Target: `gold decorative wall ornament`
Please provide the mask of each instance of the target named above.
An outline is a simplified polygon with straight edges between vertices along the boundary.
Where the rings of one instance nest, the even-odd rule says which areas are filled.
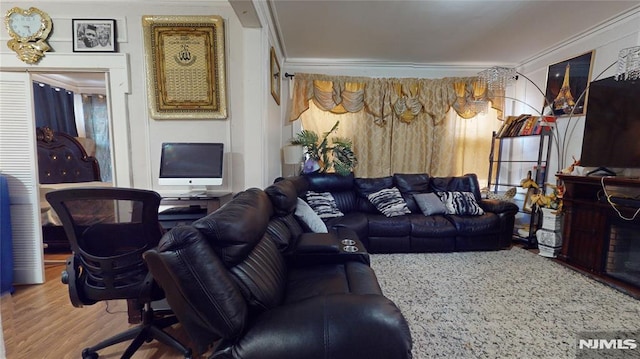
[[[151,117],[158,119],[227,119],[225,66],[224,28],[223,19],[219,16],[144,16],[142,20],[147,71],[148,97]]]
[[[7,11],[5,18],[5,24],[8,32],[11,37],[7,44],[9,48],[17,53],[19,59],[24,62],[30,64],[34,64],[38,62],[50,48],[46,41],[52,29],[53,25],[51,19],[48,14],[34,7],[25,10],[18,7],[15,7]]]

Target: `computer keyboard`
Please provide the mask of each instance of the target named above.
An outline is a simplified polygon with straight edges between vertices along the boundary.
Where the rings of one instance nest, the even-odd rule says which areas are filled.
[[[206,209],[196,205],[197,206],[182,206],[172,207],[164,210],[159,213],[159,214],[164,215],[177,215],[200,214],[206,214]]]

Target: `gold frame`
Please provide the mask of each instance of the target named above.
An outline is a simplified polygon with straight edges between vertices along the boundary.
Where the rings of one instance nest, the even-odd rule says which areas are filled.
[[[142,16],[146,64],[149,110],[152,118],[159,119],[227,119],[224,31],[224,20],[219,16]]]
[[[281,82],[280,81],[281,78],[280,73],[280,66],[276,54],[274,47],[271,47],[270,54],[270,85],[271,93],[276,103],[280,105]]]

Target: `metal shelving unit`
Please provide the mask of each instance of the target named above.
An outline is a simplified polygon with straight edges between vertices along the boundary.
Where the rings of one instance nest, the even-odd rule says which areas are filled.
[[[527,190],[520,187],[521,180],[525,178],[530,171],[540,189],[544,190],[544,184],[547,180],[547,171],[551,150],[552,134],[550,129],[544,128],[540,134],[502,137],[498,137],[495,131],[493,135],[489,162],[488,189],[495,193],[502,193],[513,187],[517,187],[517,194],[514,200],[520,209],[516,219],[513,236],[514,240],[522,242],[529,247],[535,246],[537,242],[535,234],[540,222],[540,216],[535,212],[523,209],[527,196]]]

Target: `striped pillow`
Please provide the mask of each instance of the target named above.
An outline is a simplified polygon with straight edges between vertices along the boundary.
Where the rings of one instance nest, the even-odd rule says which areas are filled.
[[[436,192],[447,209],[447,214],[468,215],[482,215],[485,213],[475,200],[473,193],[469,192]]]
[[[307,191],[306,195],[307,201],[309,205],[320,218],[327,218],[340,217],[345,215],[338,209],[336,202],[334,198],[330,192],[321,192]]]
[[[391,188],[385,189],[367,195],[367,197],[372,204],[382,213],[387,217],[393,217],[411,213],[407,206],[407,205],[400,192],[395,186]]]

